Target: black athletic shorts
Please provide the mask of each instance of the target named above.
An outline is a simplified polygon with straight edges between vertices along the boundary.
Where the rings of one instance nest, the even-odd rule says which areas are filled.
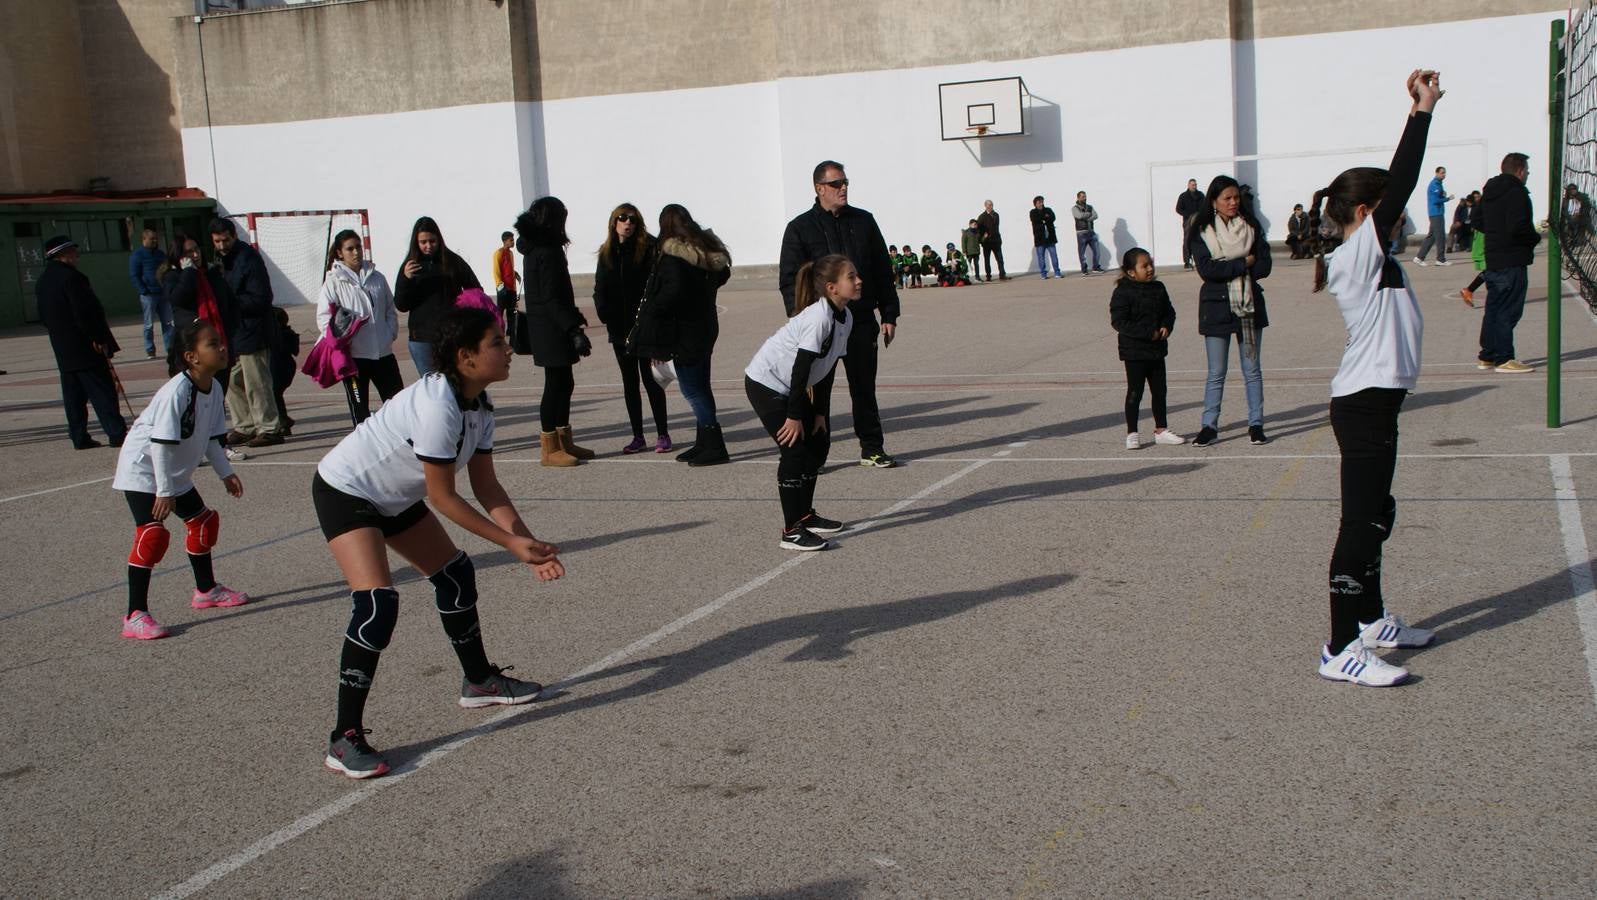
[[[135,491],[123,491],[136,525],[141,526],[154,521],[153,506],[157,498],[155,494]],[[181,520],[187,521],[205,510],[205,504],[196,488],[191,487],[187,492],[175,498],[173,510]]]
[[[385,515],[369,501],[343,492],[330,485],[317,472],[312,483],[312,500],[319,524],[328,542],[344,533],[363,528],[378,528],[386,539],[401,534],[415,525],[428,515],[429,511],[424,502],[418,501],[398,514],[391,516]]]

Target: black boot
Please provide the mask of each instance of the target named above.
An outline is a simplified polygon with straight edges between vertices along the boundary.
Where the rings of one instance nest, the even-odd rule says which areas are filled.
[[[702,426],[696,426],[695,441],[691,447],[676,455],[676,461],[690,462],[700,454],[704,450],[706,429]]]
[[[689,460],[689,465],[695,467],[712,465],[729,462],[729,456],[719,424],[714,424],[703,428],[703,434],[699,446],[699,452]]]

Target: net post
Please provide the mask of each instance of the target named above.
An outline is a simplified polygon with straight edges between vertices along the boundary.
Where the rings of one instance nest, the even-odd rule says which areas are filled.
[[[1547,428],[1561,428],[1561,232],[1564,129],[1563,52],[1565,22],[1562,18],[1551,21],[1549,49],[1549,173],[1550,203],[1548,221],[1547,274]]]
[[[249,242],[254,249],[259,250],[257,227],[257,216],[254,212],[246,215],[246,226],[248,233]]]
[[[370,233],[369,211],[363,208],[359,210],[364,257],[368,260],[372,260],[372,249]]]

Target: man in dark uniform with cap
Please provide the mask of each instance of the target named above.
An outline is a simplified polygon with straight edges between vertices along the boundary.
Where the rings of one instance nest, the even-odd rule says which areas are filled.
[[[48,332],[60,375],[69,435],[76,450],[101,446],[88,433],[87,406],[91,403],[112,447],[121,447],[129,426],[119,410],[109,360],[120,348],[111,334],[104,310],[87,277],[76,268],[79,255],[78,245],[66,236],[56,236],[45,242],[46,265],[36,284],[39,315]]]

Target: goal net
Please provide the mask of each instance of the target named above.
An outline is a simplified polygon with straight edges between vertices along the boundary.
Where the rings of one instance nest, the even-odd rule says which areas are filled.
[[[1558,233],[1566,274],[1577,286],[1589,309],[1597,316],[1597,246],[1593,240],[1597,214],[1590,205],[1597,194],[1597,19],[1589,0],[1583,0],[1572,8],[1565,39],[1563,149],[1562,185],[1575,185],[1578,202],[1571,204],[1568,198],[1559,196],[1559,208],[1551,218],[1558,223]]]
[[[260,251],[271,281],[276,306],[313,303],[319,294],[325,271],[326,256],[333,236],[347,228],[361,235],[367,260],[371,258],[368,215],[365,209],[344,209],[244,213],[230,217],[237,225],[240,238],[249,241]]]

